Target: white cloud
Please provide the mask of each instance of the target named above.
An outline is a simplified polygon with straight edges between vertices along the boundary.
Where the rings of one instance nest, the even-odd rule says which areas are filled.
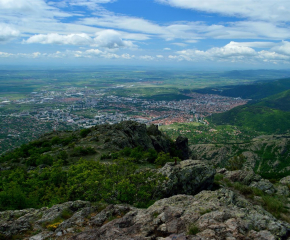
[[[6,57],[5,58],[13,56],[13,54],[5,52],[0,52],[0,57],[2,58]]]
[[[18,57],[23,58],[37,58],[42,56],[44,54],[39,53],[41,52],[36,52],[29,54],[31,53],[18,53],[16,54],[4,52],[0,52],[0,57],[7,58],[9,57],[20,58]]]
[[[60,34],[55,33],[51,33],[51,34],[44,35],[44,34],[35,35],[31,37],[24,42],[29,43],[33,43],[50,44],[54,44],[73,45],[89,45],[93,43],[93,41],[90,36],[84,33],[80,34],[58,35]]]
[[[169,55],[168,59],[180,61],[221,61],[249,63],[250,62],[270,62],[276,64],[280,62],[285,63],[290,63],[290,42],[283,41],[281,44],[277,44],[268,51],[266,50],[256,51],[249,46],[256,47],[273,46],[275,43],[267,42],[268,43],[260,42],[232,42],[222,47],[214,47],[209,49],[205,51],[194,49],[186,49],[181,51],[177,51],[175,55]]]
[[[157,58],[164,58],[164,56],[162,55],[156,55]]]
[[[271,51],[277,52],[278,53],[284,55],[290,56],[290,42],[284,41],[282,41],[282,43],[272,48]]]
[[[137,47],[130,41],[126,41],[122,40],[121,35],[121,34],[114,30],[102,30],[104,31],[97,32],[96,35],[97,35],[96,38],[94,38],[95,45],[99,47],[111,48],[111,49],[115,48],[130,47],[128,48]]]
[[[280,21],[290,21],[290,1],[286,0],[274,0],[276,1],[268,0],[244,0],[240,1],[234,0],[204,0],[200,1],[196,0],[156,0],[159,2],[171,5],[171,6],[176,7],[190,9],[212,13],[218,13],[227,16],[246,17],[255,20],[259,20],[275,22]]]
[[[55,58],[98,58],[103,59],[101,58],[112,59],[127,59],[127,60],[135,58],[135,56],[127,53],[120,55],[106,51],[107,50],[103,51],[98,49],[87,49],[89,50],[81,51],[67,51],[63,52],[57,51],[57,52],[52,54],[48,54],[48,57]]]
[[[41,34],[35,35],[23,42],[27,43],[55,44],[66,45],[89,45],[93,46],[113,49],[126,47],[130,48],[137,47],[130,41],[122,40],[121,34],[114,30],[104,30],[96,33],[96,37],[93,39],[87,34],[83,33],[77,34],[62,35],[55,33],[46,34]]]
[[[2,42],[6,42],[12,40],[12,39],[17,37],[21,34],[20,33],[19,31],[14,29],[7,25],[1,24],[0,25],[0,43]]]
[[[184,47],[188,45],[184,43],[183,43],[170,43],[177,46]]]
[[[0,0],[0,10],[1,12],[5,12],[6,14],[13,13],[13,15],[17,15],[20,16],[23,14],[27,14],[25,15],[31,14],[39,16],[48,17],[53,17],[55,16],[60,17],[64,17],[71,16],[71,14],[59,11],[57,8],[50,6],[43,0]]]
[[[162,50],[169,51],[172,49],[170,48],[165,48]]]
[[[143,60],[154,60],[155,58],[151,56],[147,55],[142,56],[138,57]]]
[[[67,2],[69,3],[69,4],[73,6],[84,6],[89,8],[90,9],[94,10],[99,8],[99,4],[110,3],[110,2],[114,2],[116,0],[72,0]]]

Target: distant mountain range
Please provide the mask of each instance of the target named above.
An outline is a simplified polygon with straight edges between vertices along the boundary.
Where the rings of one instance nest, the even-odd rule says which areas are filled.
[[[196,92],[206,94],[215,94],[232,97],[240,97],[246,99],[252,99],[256,100],[268,97],[269,96],[280,93],[283,91],[290,89],[290,78],[284,78],[286,79],[282,79],[271,81],[260,81],[253,84],[245,85],[226,86],[217,88],[207,88],[196,90],[194,91]]]

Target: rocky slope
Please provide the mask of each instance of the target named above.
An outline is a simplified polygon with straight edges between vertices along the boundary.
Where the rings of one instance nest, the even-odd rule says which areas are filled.
[[[161,239],[171,240],[176,239],[194,239],[198,240],[205,239],[287,239],[290,232],[290,225],[275,218],[260,206],[254,205],[234,192],[227,189],[223,188],[216,191],[203,191],[195,196],[185,195],[177,195],[160,200],[147,209],[139,209],[126,205],[110,205],[101,211],[100,206],[93,205],[89,202],[79,201],[65,203],[53,206],[52,208],[32,209],[17,211],[8,211],[0,213],[1,219],[0,227],[2,234],[2,238],[8,234],[13,235],[23,233],[19,239],[39,240],[44,239],[67,239],[78,240],[101,239],[118,239],[122,240],[129,239]],[[70,212],[66,219],[60,218],[65,212]]]
[[[261,136],[254,138],[251,142],[242,144],[201,144],[191,145],[190,149],[192,153],[197,159],[208,160],[217,166],[223,167],[228,164],[228,160],[241,154],[244,156],[246,161],[244,165],[263,176],[270,178],[279,178],[290,175],[290,165],[289,161],[290,155],[290,135],[269,135],[267,136]]]

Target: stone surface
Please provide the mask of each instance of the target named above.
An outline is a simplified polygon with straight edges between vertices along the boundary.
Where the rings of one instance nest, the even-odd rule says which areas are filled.
[[[169,180],[162,186],[162,196],[166,197],[178,194],[195,194],[202,190],[211,189],[213,182],[215,173],[215,169],[210,165],[202,161],[196,160],[183,160],[179,164],[175,165],[175,163],[168,163],[162,168],[158,170],[158,174],[159,173],[165,176]]]
[[[5,219],[1,219],[1,223],[5,222],[9,225],[18,225],[18,227],[12,229],[19,229],[19,232],[15,232],[11,235],[11,230],[0,228],[1,233],[1,237],[6,236],[7,239],[15,235],[23,234],[21,239],[31,240],[54,239],[88,240],[93,239],[103,240],[114,239],[123,240],[127,239],[142,240],[155,239],[162,240],[183,240],[187,239],[196,240],[217,239],[221,240],[226,239],[247,239],[252,240],[269,239],[287,239],[290,232],[290,225],[277,219],[267,212],[260,206],[254,205],[239,195],[228,189],[223,188],[216,191],[203,191],[194,196],[188,195],[177,195],[159,200],[147,209],[140,209],[127,205],[110,205],[102,210],[88,202],[81,201],[69,202],[56,205],[49,209],[45,208],[37,210],[33,209],[29,209],[21,211],[11,211],[1,212],[0,216],[5,216]],[[56,209],[69,209],[74,213],[67,220],[63,220],[54,231],[49,231],[44,225],[39,226],[39,222],[43,222],[44,219],[53,219],[52,216],[57,217]],[[25,232],[21,232],[29,222],[31,226],[30,231]],[[41,227],[36,233],[30,233],[31,229],[36,229],[36,226]],[[13,219],[6,216],[16,216]]]
[[[290,176],[289,176],[282,178],[280,181],[280,183],[286,185],[290,185]]]
[[[179,195],[160,200],[147,209],[133,209],[126,214],[121,219],[116,219],[95,229],[76,235],[70,238],[76,240],[91,239],[145,239],[228,239],[281,239],[287,235],[290,228],[289,224],[279,221],[260,207],[253,205],[230,190],[222,189],[217,191],[204,191],[195,196]],[[190,229],[193,225],[198,229],[197,235],[189,235]]]

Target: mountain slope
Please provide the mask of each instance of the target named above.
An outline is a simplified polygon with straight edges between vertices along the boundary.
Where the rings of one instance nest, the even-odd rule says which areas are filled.
[[[290,90],[285,91],[263,99],[260,101],[251,102],[245,105],[237,107],[225,113],[217,114],[212,115],[212,122],[216,124],[227,124],[248,127],[255,130],[270,134],[275,133],[284,133],[290,129]]]

